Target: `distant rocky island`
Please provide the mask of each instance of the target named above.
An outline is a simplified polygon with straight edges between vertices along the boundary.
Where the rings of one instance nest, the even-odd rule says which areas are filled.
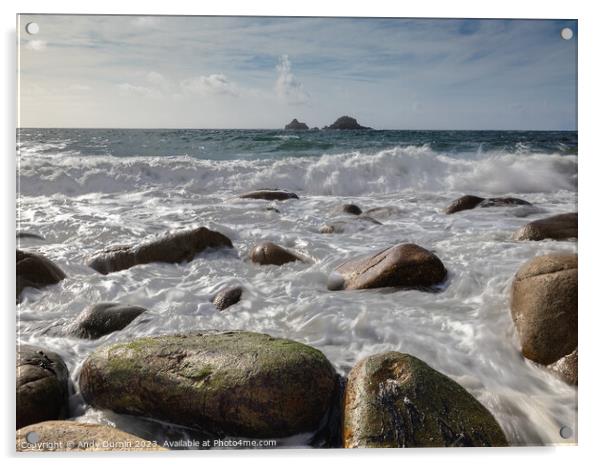
[[[338,130],[368,130],[373,128],[360,125],[356,119],[348,116],[340,116],[334,123],[329,126],[325,126],[321,129]],[[290,123],[285,126],[284,130],[309,130],[308,124],[298,121],[295,117]]]

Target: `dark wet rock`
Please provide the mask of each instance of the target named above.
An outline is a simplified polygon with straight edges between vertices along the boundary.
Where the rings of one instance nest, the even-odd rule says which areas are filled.
[[[239,198],[248,199],[256,199],[272,201],[274,200],[278,201],[282,201],[290,199],[299,199],[298,195],[294,193],[286,191],[278,190],[273,190],[263,189],[244,193],[238,196]]]
[[[153,444],[138,437],[107,425],[91,424],[73,421],[48,421],[32,425],[17,431],[16,436],[16,451],[54,451],[58,452],[73,451],[138,451],[165,450],[165,448]],[[34,432],[37,439],[36,443],[30,443],[32,432]]]
[[[48,285],[55,284],[67,277],[62,270],[50,260],[41,255],[16,249],[16,293],[17,299],[19,302],[21,293],[25,287],[42,288]]]
[[[63,360],[58,354],[30,345],[21,344],[17,346],[16,377],[16,429],[46,420],[61,419],[68,415],[68,393],[69,375],[68,370]]]
[[[438,257],[429,251],[415,244],[408,243],[406,244],[398,244],[367,257],[347,261],[335,269],[329,281],[328,287],[332,290],[341,289],[364,289],[386,287],[400,287],[417,288],[430,287],[442,282],[445,278],[447,273],[445,267]]]
[[[222,289],[213,296],[212,302],[218,310],[222,311],[227,308],[239,302],[241,298],[243,292],[243,288],[239,286],[235,286]]]
[[[319,232],[325,234],[339,233],[343,233],[349,230],[362,230],[371,226],[376,225],[382,225],[382,223],[372,218],[367,216],[362,215],[356,217],[349,221],[345,220],[339,221],[335,221],[320,227]]]
[[[362,211],[360,207],[354,204],[345,204],[338,206],[334,209],[334,213],[344,213],[354,215],[361,215]]]
[[[496,198],[486,198],[470,195],[465,195],[453,201],[445,210],[445,214],[450,214],[465,210],[473,209],[477,207],[485,208],[490,207],[516,206],[519,205],[530,205],[532,204],[521,199],[508,197],[504,198],[500,197]]]
[[[347,378],[337,375],[336,389],[333,392],[327,413],[323,417],[319,427],[312,437],[309,443],[314,448],[342,448],[342,433],[341,426],[344,392]]]
[[[382,207],[378,207],[369,209],[365,211],[363,215],[378,219],[388,218],[392,216],[401,214],[403,210],[395,206],[384,206]]]
[[[36,233],[20,231],[19,230],[16,234],[16,238],[19,239],[32,239],[43,240],[44,242],[45,238],[44,237]]]
[[[511,292],[511,314],[519,336],[523,355],[529,359],[541,364],[548,365],[569,354],[577,348],[578,305],[578,260],[576,254],[550,254],[536,257],[522,266],[514,277]]]
[[[133,341],[100,348],[89,356],[81,368],[80,387],[85,400],[97,409],[108,409],[118,413],[143,416],[227,435],[260,438],[284,437],[299,433],[315,431],[328,409],[337,380],[334,368],[320,351],[297,342],[249,332],[229,331],[141,338]]]
[[[568,213],[553,216],[528,223],[514,233],[512,239],[517,240],[532,240],[537,241],[546,239],[563,240],[577,238],[578,234],[578,213]]]
[[[277,213],[281,213],[280,210],[274,207],[270,206],[269,206],[264,210],[273,212]]]
[[[295,118],[290,123],[285,126],[285,130],[308,130],[309,128],[306,123],[300,122]]]
[[[282,265],[289,262],[298,261],[304,261],[301,257],[290,251],[282,247],[271,242],[266,241],[257,245],[251,250],[250,257],[251,261],[263,265]]]
[[[350,372],[344,398],[343,419],[343,446],[347,448],[370,447],[383,448],[416,447],[487,446],[506,446],[508,443],[502,430],[492,414],[460,385],[413,356],[396,352],[388,352],[369,357],[359,362]]]
[[[366,130],[372,128],[362,126],[358,123],[356,119],[348,116],[342,116],[337,119],[333,124],[327,127],[327,129],[346,130]]]
[[[129,305],[125,305],[118,303],[100,303],[88,307],[83,311],[67,329],[68,334],[76,337],[88,339],[97,339],[103,336],[122,329],[128,325],[141,314],[147,311],[144,307]]]
[[[578,350],[576,349],[571,353],[563,357],[554,363],[548,366],[549,369],[556,374],[563,380],[570,385],[578,385]]]
[[[156,262],[176,263],[193,260],[196,255],[208,248],[233,248],[231,240],[221,233],[202,227],[191,230],[181,231],[165,235],[157,239],[146,242],[139,245],[121,246],[110,247],[94,255],[88,262],[89,266],[102,274],[106,274],[130,268],[134,266]]]

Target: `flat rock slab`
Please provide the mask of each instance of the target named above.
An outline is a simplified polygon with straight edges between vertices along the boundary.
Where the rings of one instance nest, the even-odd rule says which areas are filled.
[[[273,438],[314,431],[327,411],[337,382],[335,370],[320,351],[297,342],[249,332],[231,331],[143,338],[102,348],[91,354],[83,364],[79,381],[81,392],[87,402],[99,409],[109,409],[118,413],[139,415],[226,435],[260,438]]]
[[[577,348],[578,304],[578,260],[576,254],[550,254],[536,257],[522,266],[515,276],[511,291],[511,314],[519,336],[523,355],[529,359],[541,364],[548,365],[569,354]]]
[[[68,407],[68,391],[69,375],[68,370],[63,360],[58,354],[30,345],[21,344],[17,346],[16,377],[16,427],[19,428],[42,421],[60,419],[67,415]]]
[[[350,448],[448,447],[455,446],[507,446],[507,440],[501,428],[491,413],[460,385],[413,356],[396,352],[388,352],[369,357],[359,362],[350,372],[344,398],[343,419],[343,447]]]
[[[329,279],[328,288],[332,290],[345,289],[364,289],[386,287],[402,287],[415,288],[430,287],[440,283],[445,279],[447,272],[443,264],[438,257],[429,251],[415,244],[407,243],[393,246],[368,257],[348,261],[337,267]]]
[[[522,227],[513,234],[512,239],[517,240],[529,240],[538,241],[546,239],[563,240],[578,238],[578,213],[568,213],[553,216],[528,223]]]
[[[40,451],[68,452],[79,451],[159,451],[167,449],[128,433],[106,425],[91,424],[72,421],[48,421],[29,426],[18,430],[16,434],[16,449],[23,452]]]
[[[221,311],[239,302],[241,298],[243,292],[243,288],[239,286],[229,287],[223,289],[218,292],[213,296],[212,301],[216,308]]]
[[[291,199],[297,199],[299,198],[297,194],[291,192],[279,190],[256,190],[239,195],[238,197],[244,199],[257,199],[273,201],[281,201]]]
[[[108,248],[96,254],[88,261],[88,265],[100,273],[105,274],[130,268],[134,266],[156,262],[176,263],[193,260],[196,255],[208,248],[233,248],[231,240],[221,233],[201,227],[195,229],[171,233],[157,239],[139,245],[119,246]]]
[[[58,283],[66,277],[65,273],[54,263],[42,255],[16,249],[16,292],[17,300],[20,300],[20,295],[25,287],[42,288],[49,285]]]
[[[282,265],[286,263],[297,261],[305,261],[295,253],[284,248],[272,242],[266,241],[254,246],[250,253],[250,258],[252,262],[262,265]]]
[[[469,195],[465,195],[453,201],[445,210],[445,214],[452,214],[460,211],[473,209],[477,207],[485,208],[492,207],[500,207],[522,205],[533,205],[527,201],[521,199],[509,197],[481,198],[483,197]]]
[[[96,339],[124,328],[140,315],[146,311],[144,307],[114,303],[100,303],[90,306],[80,313],[73,323],[68,327],[67,332],[70,335],[87,339]]]

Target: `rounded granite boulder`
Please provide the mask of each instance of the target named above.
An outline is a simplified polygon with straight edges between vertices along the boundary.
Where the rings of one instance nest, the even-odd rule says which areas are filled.
[[[578,285],[577,254],[556,254],[537,256],[522,266],[514,277],[511,292],[511,313],[520,341],[523,355],[529,359],[541,364],[548,365],[571,353],[577,348],[578,304]]]
[[[239,302],[241,298],[243,292],[243,288],[239,286],[235,286],[231,287],[227,287],[222,289],[215,294],[212,299],[212,302],[218,310],[222,311],[231,306]]]
[[[238,196],[239,198],[246,199],[255,199],[273,201],[282,201],[290,199],[299,199],[298,195],[294,193],[286,191],[280,190],[261,189],[261,190],[252,191],[244,193]]]
[[[252,262],[262,265],[282,265],[289,262],[299,261],[303,262],[303,259],[294,253],[282,247],[271,242],[266,241],[255,246],[250,253],[250,258]]]
[[[20,301],[20,296],[24,288],[28,287],[39,288],[58,283],[66,277],[65,273],[54,263],[42,255],[16,249],[16,292],[17,300]]]
[[[470,195],[465,195],[453,201],[445,210],[445,214],[452,214],[460,211],[473,209],[477,207],[485,208],[492,207],[502,207],[522,205],[523,206],[527,205],[529,206],[532,204],[522,199],[509,197],[482,198],[482,197]]]
[[[348,448],[446,447],[457,446],[507,446],[507,440],[501,428],[491,413],[460,385],[413,356],[396,352],[388,352],[371,356],[359,362],[350,372],[344,396],[343,419],[343,447]]]
[[[80,313],[75,320],[67,329],[68,334],[76,337],[88,339],[96,339],[113,332],[123,329],[141,314],[147,311],[145,308],[133,305],[125,305],[118,303],[101,303],[90,306]]]
[[[512,239],[517,240],[525,240],[538,241],[546,239],[560,240],[575,239],[578,237],[578,213],[567,213],[553,216],[531,222],[525,225],[513,234]]]
[[[108,409],[118,413],[138,415],[206,430],[217,434],[261,438],[283,437],[316,430],[328,409],[337,380],[334,368],[320,351],[300,343],[263,334],[239,331],[227,331],[143,338],[98,349],[87,358],[82,367],[79,381],[81,392],[87,402],[99,409]]]

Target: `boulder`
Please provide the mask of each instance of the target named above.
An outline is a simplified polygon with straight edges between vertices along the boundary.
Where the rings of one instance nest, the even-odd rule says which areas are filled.
[[[532,240],[537,241],[546,239],[563,240],[577,238],[578,234],[578,213],[568,213],[553,216],[531,222],[525,225],[513,234],[512,239],[517,240]]]
[[[511,292],[511,313],[519,337],[523,355],[529,359],[541,364],[548,365],[573,352],[577,346],[577,331],[578,317],[577,313],[578,285],[577,254],[555,254],[537,256],[522,266],[514,277]]]
[[[328,408],[337,380],[334,368],[320,351],[300,343],[256,333],[237,331],[227,331],[143,338],[98,349],[87,358],[81,370],[80,381],[81,392],[87,402],[99,409],[109,409],[117,413],[143,416],[226,435],[265,438],[283,437],[316,430]]]
[[[345,204],[338,206],[334,209],[334,213],[342,213],[354,215],[361,215],[362,211],[360,207],[354,204]]]
[[[465,195],[453,201],[445,210],[445,214],[450,214],[465,210],[473,209],[476,207],[483,207],[481,208],[494,207],[512,206],[521,205],[530,205],[532,204],[521,199],[509,197],[486,198],[470,195]]]
[[[105,274],[130,268],[134,266],[156,262],[176,263],[193,260],[196,255],[208,248],[233,247],[231,240],[221,233],[202,227],[191,230],[181,231],[165,235],[157,239],[143,243],[139,245],[119,246],[108,248],[96,254],[88,260],[88,265],[100,273]]]
[[[96,339],[113,332],[123,329],[141,314],[147,311],[144,307],[129,305],[123,305],[119,303],[100,303],[90,306],[80,313],[73,323],[68,327],[67,332],[70,335],[86,339]]]
[[[47,420],[61,419],[67,415],[68,409],[68,393],[69,375],[68,370],[63,360],[58,354],[30,345],[21,344],[17,346],[16,375],[16,425],[17,429],[28,425]]]
[[[221,290],[214,295],[212,299],[212,302],[218,310],[222,311],[227,308],[239,302],[241,298],[243,292],[243,288],[239,286],[233,287],[228,287]]]
[[[44,242],[45,238],[44,237],[36,233],[20,231],[16,232],[16,239],[30,239],[43,240]]]
[[[337,221],[321,226],[319,232],[324,234],[341,233],[352,230],[360,231],[374,225],[382,225],[382,223],[368,216],[361,215],[355,217],[350,221]]]
[[[372,128],[362,126],[358,123],[356,119],[348,116],[342,116],[337,119],[333,124],[327,127],[327,129],[346,130],[367,130]]]
[[[578,385],[578,350],[576,349],[571,353],[563,357],[554,363],[547,367],[560,378],[570,385]]]
[[[508,444],[503,431],[491,413],[460,385],[413,356],[396,352],[387,352],[366,358],[358,363],[350,372],[344,397],[343,418],[343,444],[345,448],[371,447],[375,448],[477,446],[504,446]]]
[[[350,260],[337,267],[329,279],[328,287],[332,290],[343,289],[364,289],[386,287],[402,287],[415,288],[430,287],[439,283],[445,279],[447,272],[443,264],[438,257],[429,251],[415,244],[407,243],[393,246],[368,257]]]
[[[17,300],[20,301],[20,296],[24,288],[28,287],[39,288],[58,283],[66,277],[65,273],[56,265],[53,262],[41,255],[16,249],[16,292]]]
[[[300,122],[295,118],[290,123],[285,126],[285,130],[308,130],[309,128],[306,123]]]
[[[272,201],[274,200],[278,201],[282,201],[290,199],[299,199],[298,195],[294,193],[286,191],[278,190],[273,190],[263,189],[261,190],[251,191],[240,195],[237,197],[244,199],[256,199]]]
[[[369,209],[363,213],[365,214],[363,215],[378,219],[388,218],[392,216],[401,214],[403,210],[398,207],[394,206],[384,206],[382,207],[377,207]]]
[[[16,451],[53,451],[57,452],[76,451],[153,451],[166,449],[154,443],[106,425],[92,424],[70,421],[48,421],[32,425],[17,431],[16,436]]]
[[[303,262],[303,259],[294,253],[282,247],[271,242],[262,242],[254,247],[251,251],[250,258],[252,262],[262,265],[282,265],[289,262],[299,261]]]

